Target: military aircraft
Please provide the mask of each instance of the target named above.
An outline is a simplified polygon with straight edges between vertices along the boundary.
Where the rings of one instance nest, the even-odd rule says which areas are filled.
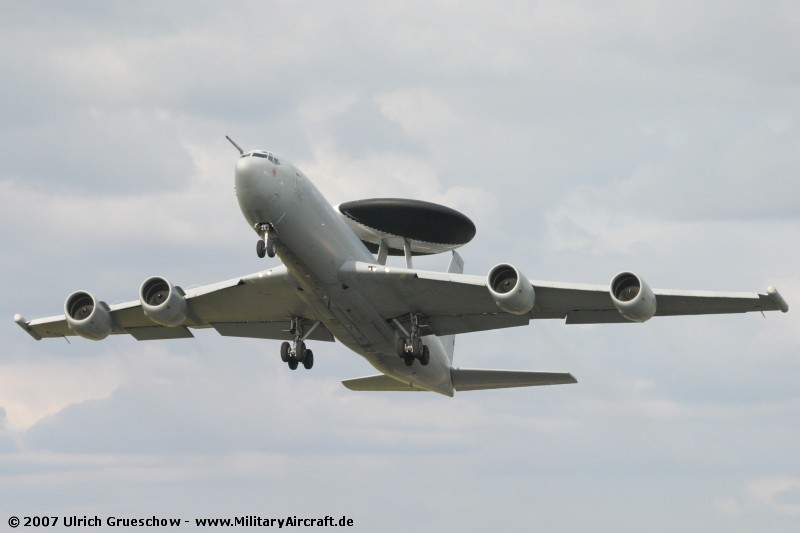
[[[138,340],[193,338],[190,328],[213,328],[222,335],[282,340],[279,357],[293,370],[302,365],[311,370],[315,357],[307,342],[337,340],[366,359],[380,374],[342,381],[345,386],[356,391],[428,390],[452,397],[456,391],[577,383],[572,374],[505,370],[464,369],[452,366],[456,334],[526,325],[534,319],[563,319],[568,324],[644,322],[656,316],[788,311],[788,304],[773,286],[764,294],[651,289],[641,276],[628,271],[615,275],[608,286],[528,280],[514,264],[497,264],[484,276],[463,274],[464,261],[455,250],[470,241],[477,231],[467,216],[445,206],[416,200],[389,198],[359,200],[332,206],[302,171],[282,157],[265,150],[244,150],[227,136],[240,155],[235,164],[235,192],[245,220],[258,235],[257,256],[278,256],[284,265],[185,291],[161,276],[150,277],[141,284],[138,300],[110,306],[84,290],[68,295],[62,315],[29,321],[16,314],[13,320],[35,339],[75,335],[98,341],[112,334],[128,333]],[[447,272],[424,271],[413,268],[414,255],[448,253],[452,255]],[[405,267],[389,266],[388,255],[405,257]]]

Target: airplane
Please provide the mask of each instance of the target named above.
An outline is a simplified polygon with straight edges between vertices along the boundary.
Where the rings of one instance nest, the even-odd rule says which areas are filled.
[[[256,250],[258,257],[277,257],[284,263],[258,272],[185,291],[161,276],[148,277],[141,285],[138,300],[110,306],[85,290],[68,295],[61,315],[28,321],[17,313],[13,320],[35,339],[76,336],[99,341],[111,334],[129,334],[138,340],[193,338],[192,329],[212,328],[224,336],[281,340],[280,357],[292,370],[313,367],[314,355],[307,341],[338,341],[367,360],[380,374],[341,381],[353,391],[430,391],[451,397],[462,391],[578,383],[570,373],[458,368],[453,365],[456,334],[527,325],[537,319],[562,319],[568,324],[638,323],[660,316],[777,311],[788,312],[788,304],[773,286],[765,294],[652,289],[639,275],[628,271],[615,275],[608,286],[529,280],[516,266],[501,262],[483,276],[463,274],[464,262],[456,250],[474,238],[477,228],[467,216],[451,208],[418,200],[387,198],[357,200],[332,206],[302,171],[284,158],[265,150],[244,150],[226,135],[239,153],[234,172],[236,197],[246,222],[258,235]],[[449,252],[452,256],[446,273],[414,269],[414,256]],[[405,267],[391,266],[387,261],[389,256],[405,257]]]

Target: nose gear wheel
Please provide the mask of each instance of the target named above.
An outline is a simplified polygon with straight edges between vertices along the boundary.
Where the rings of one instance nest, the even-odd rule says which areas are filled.
[[[268,223],[263,224],[257,224],[256,229],[262,237],[261,239],[257,241],[256,248],[257,256],[260,258],[267,256],[271,258],[275,257],[276,253],[276,244],[274,234],[274,227]]]

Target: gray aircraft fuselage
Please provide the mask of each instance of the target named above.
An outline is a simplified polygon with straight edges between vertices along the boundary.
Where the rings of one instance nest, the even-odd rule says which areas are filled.
[[[235,168],[235,188],[239,204],[246,221],[259,233],[258,226],[271,224],[277,254],[297,282],[299,297],[316,313],[316,317],[345,346],[364,357],[379,371],[404,382],[413,382],[415,386],[450,396],[455,394],[450,373],[451,362],[439,337],[429,335],[422,338],[430,353],[430,364],[407,366],[397,354],[398,331],[376,312],[368,293],[346,287],[342,275],[359,262],[372,264],[381,269],[388,268],[379,263],[310,180],[297,168],[280,157],[277,162],[266,157],[251,156],[249,151],[237,160]]]

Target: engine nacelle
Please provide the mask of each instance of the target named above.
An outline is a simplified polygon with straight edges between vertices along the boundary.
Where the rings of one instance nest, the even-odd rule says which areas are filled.
[[[500,309],[511,314],[522,315],[530,312],[535,303],[535,295],[533,287],[527,278],[514,266],[507,264],[499,264],[492,268],[487,277],[487,285],[491,296]]]
[[[656,296],[644,280],[635,274],[628,272],[624,272],[615,276],[610,283],[610,294],[614,305],[623,317],[634,322],[645,322],[655,315],[657,308]]]
[[[185,294],[181,288],[173,285],[162,277],[155,276],[143,281],[139,292],[140,300],[144,314],[151,320],[157,324],[169,327],[175,327],[184,323],[188,313],[188,308],[185,298]]]
[[[79,336],[92,340],[102,340],[110,334],[112,327],[112,321],[110,311],[106,303],[102,301],[98,302],[90,293],[83,291],[78,291],[69,295],[65,301],[64,312],[68,327]]]

